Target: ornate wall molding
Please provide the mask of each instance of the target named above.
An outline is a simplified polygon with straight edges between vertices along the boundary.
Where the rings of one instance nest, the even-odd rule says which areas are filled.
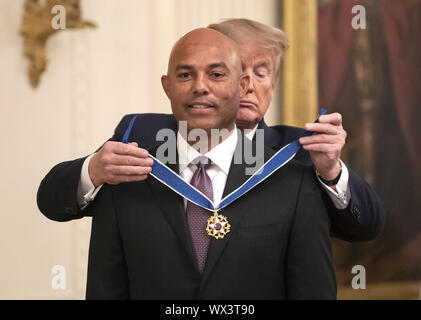
[[[24,39],[24,54],[29,60],[28,74],[30,82],[33,88],[38,87],[41,76],[46,69],[48,60],[46,48],[48,38],[62,29],[52,27],[52,22],[54,18],[53,12],[59,13],[52,9],[59,5],[64,10],[63,15],[64,21],[62,21],[64,29],[72,29],[90,27],[96,26],[93,22],[81,20],[80,0],[47,0],[43,1],[37,0],[26,0],[24,4],[24,9],[22,22],[20,32]]]

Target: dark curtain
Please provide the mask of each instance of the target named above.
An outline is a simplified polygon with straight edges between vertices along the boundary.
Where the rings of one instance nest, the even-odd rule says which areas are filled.
[[[382,197],[388,214],[385,230],[382,236],[371,242],[351,245],[340,241],[335,241],[335,251],[339,284],[349,284],[352,277],[350,271],[353,265],[361,264],[366,267],[368,280],[374,282],[398,280],[412,280],[421,278],[421,220],[421,164],[420,129],[421,111],[421,0],[368,0],[364,1],[344,0],[331,0],[319,7],[318,33],[319,75],[319,103],[331,112],[340,112],[344,119],[344,126],[348,133],[348,139],[342,155],[348,165],[367,180]],[[352,7],[357,4],[366,7],[367,30],[354,30],[351,25],[352,17]]]

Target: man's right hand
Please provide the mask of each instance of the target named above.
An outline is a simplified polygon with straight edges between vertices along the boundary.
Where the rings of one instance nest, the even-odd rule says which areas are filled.
[[[148,174],[152,171],[153,160],[147,156],[150,155],[146,149],[138,148],[138,144],[134,142],[127,144],[121,142],[107,141],[101,148],[91,159],[88,167],[90,179],[96,188],[104,183],[116,185],[124,182],[141,181],[146,179]]]

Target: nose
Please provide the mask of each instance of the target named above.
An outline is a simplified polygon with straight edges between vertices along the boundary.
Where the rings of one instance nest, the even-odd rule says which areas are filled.
[[[206,79],[204,75],[198,74],[193,84],[193,94],[198,95],[205,95],[209,94],[209,89],[207,84]]]
[[[253,74],[252,74],[249,72],[245,72],[249,77],[249,83],[248,87],[246,91],[246,94],[254,93],[255,90],[254,85],[253,78]]]

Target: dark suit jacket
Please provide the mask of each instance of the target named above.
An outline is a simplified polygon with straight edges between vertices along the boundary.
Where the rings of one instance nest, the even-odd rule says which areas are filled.
[[[343,210],[336,209],[325,191],[324,198],[332,224],[332,234],[344,240],[351,241],[359,241],[372,240],[383,230],[385,213],[382,202],[378,196],[367,183],[351,170],[349,170],[349,185],[351,193],[351,200],[347,208]],[[82,165],[86,157],[75,160],[64,162],[57,165],[48,173],[41,183],[38,190],[37,199],[39,209],[47,217],[56,221],[67,221],[80,218],[89,215],[89,211],[80,209],[77,203],[77,191]],[[138,142],[139,146],[146,149],[156,144],[156,132],[165,127],[177,131],[177,124],[173,116],[168,114],[142,114],[137,117],[128,141]],[[265,146],[278,150],[304,133],[303,129],[285,126],[268,127],[262,120],[258,128],[264,130]],[[133,115],[125,115],[118,125],[113,136],[110,140],[121,141]],[[312,164],[308,151],[301,149],[294,158],[304,164],[311,166]]]
[[[283,167],[265,181],[219,212],[226,216],[231,225],[231,231],[222,239],[211,239],[206,265],[202,275],[198,272],[192,248],[182,197],[151,176],[143,182],[125,183],[115,186],[105,185],[92,205],[87,210],[93,216],[89,258],[86,298],[91,299],[316,299],[336,299],[336,282],[333,268],[329,234],[330,223],[319,186],[312,169],[293,161]],[[245,165],[232,163],[223,195],[229,194],[249,177],[245,173]],[[267,148],[265,154],[266,161],[274,152]],[[178,165],[170,165],[171,169],[178,172]],[[149,151],[155,156],[156,147]]]

